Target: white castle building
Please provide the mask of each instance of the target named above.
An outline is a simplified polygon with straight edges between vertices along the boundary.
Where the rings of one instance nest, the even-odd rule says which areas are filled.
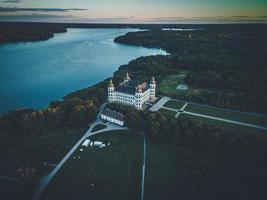
[[[115,102],[127,105],[133,106],[137,109],[140,110],[143,108],[143,104],[146,102],[155,98],[156,88],[156,83],[154,78],[153,76],[148,86],[147,82],[140,83],[140,82],[135,80],[131,80],[128,73],[127,73],[125,78],[123,82],[121,83],[115,88],[113,83],[111,79],[108,85],[108,100],[110,103]]]

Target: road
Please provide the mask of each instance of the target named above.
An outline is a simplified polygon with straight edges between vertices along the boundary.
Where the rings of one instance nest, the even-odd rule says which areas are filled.
[[[107,125],[107,127],[106,128],[95,132],[91,132],[94,126],[98,124],[103,124],[101,120],[100,121],[100,116],[99,116],[105,105],[104,103],[102,106],[95,122],[91,124],[89,129],[88,130],[81,138],[70,150],[65,156],[58,164],[53,170],[50,174],[40,180],[39,185],[35,191],[33,196],[33,200],[38,200],[41,196],[45,189],[49,184],[51,181],[59,171],[64,164],[71,156],[77,149],[82,143],[84,140],[93,135],[95,135],[103,132],[115,130],[128,130],[128,128],[126,127],[121,127],[113,124]]]
[[[142,134],[143,138],[143,158],[142,173],[142,177],[141,192],[141,198],[139,199],[144,200],[144,196],[145,180],[145,176],[146,160],[146,138],[144,134]]]

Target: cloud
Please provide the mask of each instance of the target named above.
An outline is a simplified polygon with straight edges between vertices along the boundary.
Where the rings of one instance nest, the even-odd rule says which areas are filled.
[[[84,11],[89,9],[75,8],[69,8],[65,9],[59,8],[25,8],[9,7],[0,7],[0,12],[16,12],[20,11],[33,12],[60,12],[77,11]]]
[[[200,17],[197,16],[193,17],[164,17],[150,18],[146,18],[142,20],[146,23],[172,23],[176,24],[185,23],[266,23],[267,21],[267,19],[263,16],[220,16],[204,17]]]
[[[3,0],[5,1],[0,1],[0,3],[20,3],[22,1],[20,0]]]
[[[47,14],[31,13],[33,14],[28,14],[12,15],[8,15],[0,16],[0,21],[10,21],[27,22],[42,22],[57,21],[72,20],[77,18],[71,15],[61,15]]]

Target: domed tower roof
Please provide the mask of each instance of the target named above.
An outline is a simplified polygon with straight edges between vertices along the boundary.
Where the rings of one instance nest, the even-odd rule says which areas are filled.
[[[112,81],[112,79],[110,79],[110,81],[108,85],[108,87],[114,87],[114,85]]]
[[[154,77],[153,75],[150,83],[155,84],[156,84],[156,82]]]
[[[130,77],[128,72],[127,71],[125,79],[126,81],[130,80]]]

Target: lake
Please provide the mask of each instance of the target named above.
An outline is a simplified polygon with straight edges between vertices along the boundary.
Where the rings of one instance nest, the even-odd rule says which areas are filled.
[[[41,108],[46,106],[53,100],[60,99],[67,94],[76,90],[91,86],[113,75],[113,72],[117,70],[120,65],[125,64],[137,57],[160,54],[166,54],[165,51],[158,49],[151,49],[140,47],[130,46],[114,43],[113,39],[128,32],[137,31],[139,29],[68,29],[68,33],[59,33],[49,40],[37,42],[33,42],[10,44],[0,45],[0,115],[14,109],[23,107],[30,108]]]

